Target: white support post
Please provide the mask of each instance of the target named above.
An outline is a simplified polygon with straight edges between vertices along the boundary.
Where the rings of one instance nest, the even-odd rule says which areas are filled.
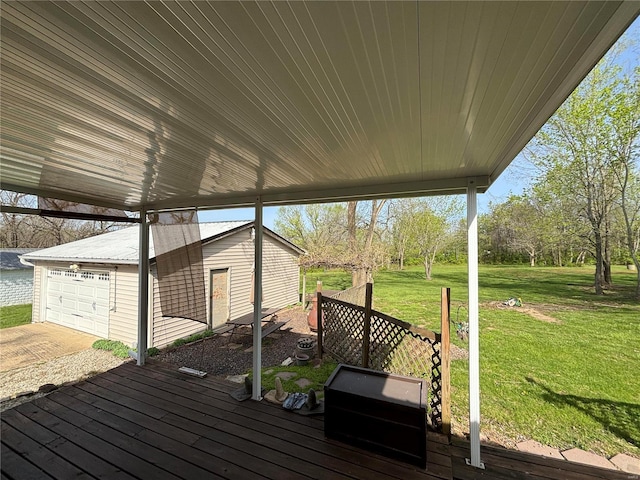
[[[477,186],[474,179],[470,179],[467,188],[467,217],[468,239],[468,287],[469,337],[469,412],[470,434],[470,461],[468,458],[466,463],[478,468],[485,468],[480,459],[480,393],[479,370],[479,326],[478,263],[478,236],[477,213]]]
[[[138,285],[139,289],[138,296],[138,319],[137,366],[143,366],[145,362],[148,343],[148,339],[149,287],[149,225],[146,218],[146,210],[143,206],[140,211],[139,256],[139,263],[138,274],[139,278]]]
[[[261,325],[262,321],[261,315],[262,305],[262,281],[263,225],[263,207],[261,198],[257,197],[255,206],[254,239],[255,260],[254,265],[254,312],[253,335],[253,384],[252,399],[258,401],[262,400],[261,393],[261,355],[262,333]]]

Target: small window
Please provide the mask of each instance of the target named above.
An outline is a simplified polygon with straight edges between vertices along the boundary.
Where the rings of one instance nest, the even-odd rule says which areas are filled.
[[[108,272],[106,273],[100,273],[98,276],[98,280],[101,281],[109,281],[110,275]]]
[[[90,279],[88,280],[94,279],[94,274],[91,272],[82,272],[81,274],[81,278],[84,279]]]

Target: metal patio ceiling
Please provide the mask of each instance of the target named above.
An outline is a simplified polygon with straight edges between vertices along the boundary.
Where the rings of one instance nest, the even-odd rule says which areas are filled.
[[[504,169],[639,13],[640,2],[275,2],[196,2],[2,2],[1,80],[2,84],[1,179],[5,189],[133,210],[145,205],[150,208],[252,204],[259,195],[265,205],[383,195],[463,192],[471,177],[482,192]]]

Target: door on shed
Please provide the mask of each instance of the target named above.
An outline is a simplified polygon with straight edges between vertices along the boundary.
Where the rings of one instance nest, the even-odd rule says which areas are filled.
[[[108,338],[110,277],[109,272],[83,271],[77,271],[54,268],[49,268],[47,276],[46,311],[45,320],[53,323],[72,328],[101,337]]]
[[[216,269],[210,271],[210,292],[209,296],[210,302],[210,318],[211,328],[215,328],[225,323],[229,320],[230,316],[229,287],[229,268],[224,269]]]

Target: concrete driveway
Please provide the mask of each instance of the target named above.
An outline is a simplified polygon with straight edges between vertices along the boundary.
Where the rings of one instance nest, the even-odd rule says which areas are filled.
[[[78,352],[90,348],[93,342],[99,338],[95,336],[50,323],[35,323],[0,330],[0,372],[15,369],[50,360],[62,356]]]

